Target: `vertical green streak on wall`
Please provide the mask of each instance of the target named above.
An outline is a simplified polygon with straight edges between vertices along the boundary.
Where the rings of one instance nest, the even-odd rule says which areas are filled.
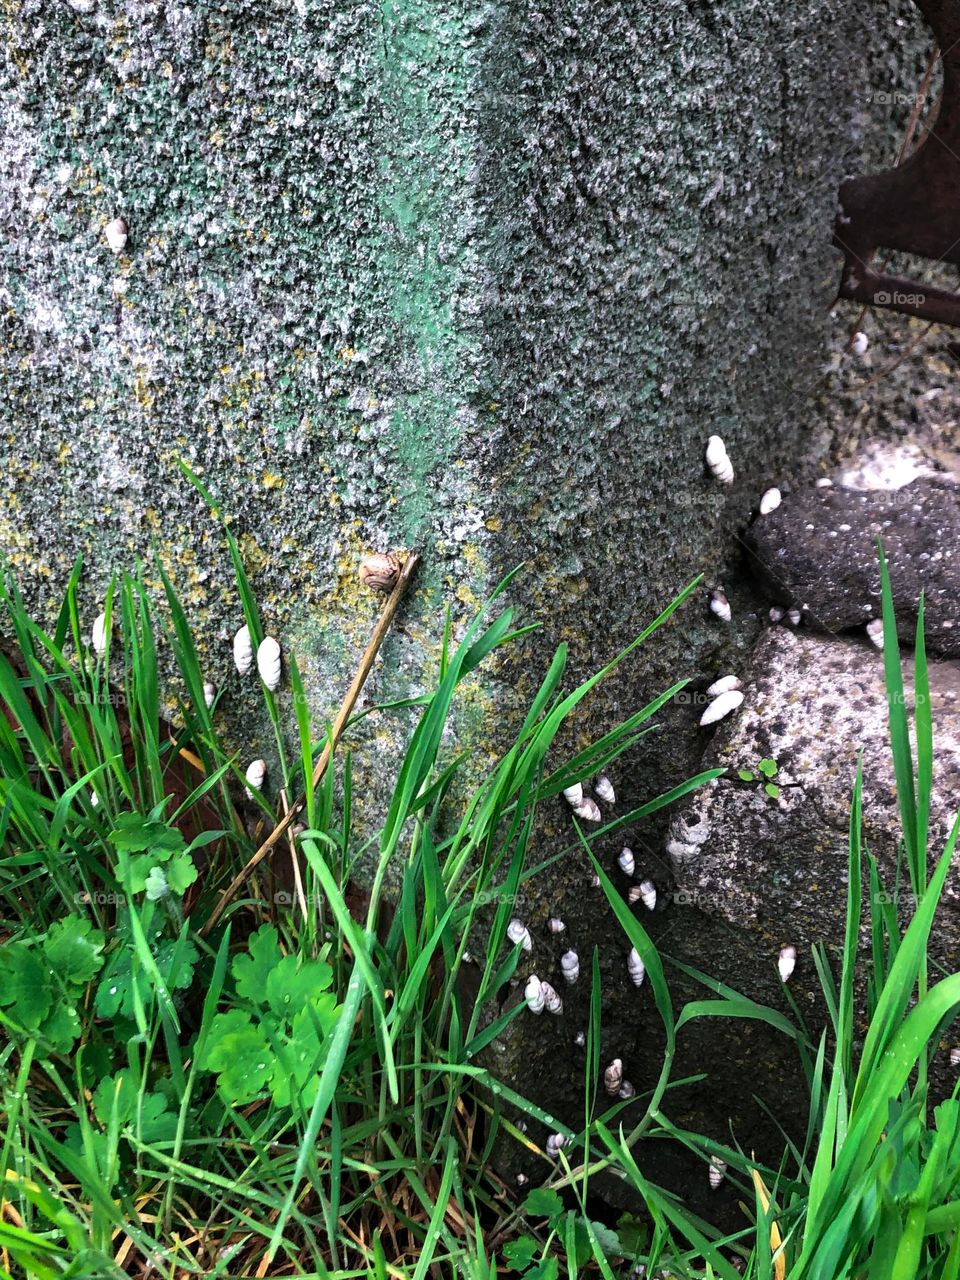
[[[391,292],[391,313],[399,348],[395,357],[405,373],[406,392],[398,396],[389,428],[409,482],[402,509],[403,534],[411,541],[421,538],[430,515],[430,474],[447,466],[457,455],[465,422],[460,411],[470,390],[470,375],[463,359],[468,341],[458,315],[458,300],[470,287],[465,258],[471,137],[467,103],[470,76],[467,64],[469,42],[457,12],[418,0],[385,0],[381,6],[383,127],[387,143],[382,149],[380,205],[383,234],[381,270]]]

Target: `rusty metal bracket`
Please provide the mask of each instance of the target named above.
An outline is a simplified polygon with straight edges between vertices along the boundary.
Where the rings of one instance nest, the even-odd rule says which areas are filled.
[[[937,39],[943,70],[943,92],[937,119],[927,124],[923,141],[901,165],[880,173],[846,180],[839,189],[840,205],[834,231],[834,243],[845,255],[839,296],[859,303],[960,327],[960,293],[889,274],[872,264],[879,249],[896,251],[960,266],[960,0],[915,0]]]

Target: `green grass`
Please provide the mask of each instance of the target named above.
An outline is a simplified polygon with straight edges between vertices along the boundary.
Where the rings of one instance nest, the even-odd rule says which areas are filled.
[[[600,673],[568,690],[565,649],[558,650],[514,738],[479,785],[466,789],[447,735],[465,679],[526,631],[501,604],[508,578],[458,638],[448,616],[431,688],[387,792],[378,829],[356,830],[354,795],[367,765],[340,748],[316,790],[311,772],[330,729],[309,723],[294,655],[285,658],[296,711],[261,686],[276,766],[266,791],[242,800],[243,774],[203,697],[204,674],[174,585],[163,575],[160,604],[149,596],[140,570],[115,580],[107,595],[109,650],[99,658],[88,646],[78,603],[78,563],[51,633],[31,622],[11,577],[0,586],[0,631],[11,638],[0,668],[0,999],[4,1201],[0,1222],[0,1275],[44,1277],[183,1276],[493,1277],[507,1268],[527,1278],[627,1275],[636,1263],[677,1276],[755,1277],[956,1277],[960,1140],[956,1098],[930,1111],[926,1090],[930,1048],[960,1003],[960,975],[928,986],[926,950],[956,833],[930,873],[926,848],[933,758],[928,700],[917,713],[915,759],[908,731],[888,586],[884,577],[887,675],[906,871],[920,905],[903,933],[862,843],[860,777],[851,803],[848,926],[839,956],[818,952],[827,1025],[820,1035],[700,974],[707,995],[675,1011],[664,961],[591,852],[596,839],[663,807],[720,773],[712,769],[592,833],[573,826],[567,855],[592,859],[616,920],[643,959],[667,1046],[656,1087],[626,1108],[598,1091],[602,994],[597,957],[581,957],[581,980],[591,984],[582,1129],[570,1131],[489,1072],[483,1052],[526,1008],[511,992],[522,954],[505,936],[515,894],[540,871],[529,858],[539,807],[632,748],[679,683],[570,759],[557,758],[557,737],[591,691],[683,604],[690,586]],[[675,1128],[668,1107],[677,1043],[693,1019],[755,1018],[794,1041],[810,1087],[810,1116],[802,1148],[787,1142],[779,1167],[753,1169],[742,1153]],[[644,1140],[667,1138],[724,1161],[744,1189],[744,1227],[727,1238],[642,1174]],[[262,865],[207,939],[202,932],[222,889],[256,849],[255,822],[273,823],[279,793],[306,797],[306,823],[295,837],[293,890]],[[502,1184],[490,1159],[496,1142],[531,1142],[548,1128],[567,1139],[556,1162],[543,1155],[544,1185],[520,1194]],[[633,1188],[646,1213],[612,1226],[591,1219],[592,1180],[612,1169]],[[858,1031],[855,977],[864,897],[871,939],[865,1036]],[[227,533],[243,614],[256,643],[264,628],[236,545]],[[172,725],[160,719],[160,669],[177,707]],[[918,705],[927,686],[921,622],[915,661]],[[351,878],[360,864],[373,868],[362,886]],[[507,1116],[529,1118],[529,1135]],[[771,1224],[783,1245],[771,1255]]]

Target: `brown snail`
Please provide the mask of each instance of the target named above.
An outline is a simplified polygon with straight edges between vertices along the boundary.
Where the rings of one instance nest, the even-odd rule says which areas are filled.
[[[393,553],[372,553],[362,560],[359,569],[359,575],[364,585],[376,590],[389,591],[395,586],[402,566],[399,557]]]

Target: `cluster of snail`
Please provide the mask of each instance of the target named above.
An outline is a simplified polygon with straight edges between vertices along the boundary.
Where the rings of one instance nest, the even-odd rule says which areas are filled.
[[[266,635],[258,646],[255,655],[249,626],[245,624],[235,632],[232,645],[234,663],[240,676],[245,677],[252,669],[255,657],[259,677],[268,691],[275,692],[280,685],[282,672],[282,651],[279,642],[272,636]],[[372,589],[386,591],[392,590],[403,566],[400,558],[395,553],[372,553],[361,561],[358,571],[361,582]],[[106,613],[102,612],[96,616],[91,629],[90,645],[97,657],[103,657],[107,651],[108,637]],[[249,798],[263,787],[269,769],[265,760],[256,758],[246,769],[246,793]],[[111,250],[116,253],[122,252],[128,233],[127,225],[122,218],[116,218],[104,227],[104,235]],[[217,694],[216,685],[206,680],[203,685],[203,697],[208,710],[213,707]],[[98,803],[97,796],[93,793],[93,804]]]
[[[706,690],[706,696],[712,700],[700,717],[700,726],[708,726],[717,722],[741,706],[744,699],[740,679],[732,674],[714,681]]]
[[[596,779],[593,785],[593,796],[586,793],[582,782],[576,782],[562,791],[575,816],[585,821],[596,823],[601,821],[601,810],[594,796],[608,805],[614,805],[616,801],[615,790],[609,778],[603,775]]]

